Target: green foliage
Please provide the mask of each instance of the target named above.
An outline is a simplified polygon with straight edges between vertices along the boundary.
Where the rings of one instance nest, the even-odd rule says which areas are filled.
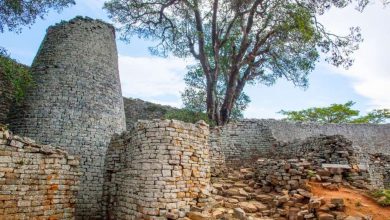
[[[371,192],[371,196],[375,198],[378,203],[382,206],[390,206],[390,189],[380,189],[382,190],[377,190],[373,192]]]
[[[171,110],[167,112],[164,116],[165,119],[174,119],[190,123],[195,123],[199,121],[199,120],[203,120],[211,126],[215,126],[215,122],[209,119],[207,115],[207,114],[200,112],[195,112],[190,110],[184,109],[179,109],[177,110]]]
[[[202,82],[207,81],[205,85],[197,88],[192,86],[183,94],[183,100],[189,109],[204,112],[205,105],[209,117],[221,125],[227,123],[231,117],[236,117],[246,106],[249,100],[243,92],[246,85],[263,84],[270,86],[281,78],[291,82],[296,86],[306,88],[308,84],[308,75],[315,67],[320,53],[325,56],[325,60],[333,65],[348,68],[353,62],[352,53],[358,49],[358,45],[362,40],[359,28],[355,27],[350,28],[349,34],[342,36],[332,33],[325,28],[318,17],[333,7],[338,8],[344,8],[354,3],[361,11],[367,4],[369,0],[323,0],[319,1],[305,0],[288,1],[274,0],[263,1],[259,0],[229,0],[201,1],[195,0],[173,1],[147,0],[108,0],[103,7],[108,11],[109,17],[119,24],[123,40],[128,41],[135,36],[156,42],[156,46],[149,48],[153,54],[163,56],[173,55],[180,58],[193,57],[197,62],[196,68],[201,69],[202,77],[198,77]],[[207,102],[204,106],[201,102]]]
[[[348,101],[347,103],[343,104],[333,104],[328,107],[324,107],[320,108],[318,107],[310,108],[298,111],[288,111],[282,110],[278,112],[286,116],[285,120],[292,121],[310,122],[327,123],[382,123],[390,118],[390,111],[387,109],[376,109],[364,116],[359,116],[359,111],[351,108],[356,103],[352,101]]]
[[[362,116],[352,120],[351,123],[373,123],[377,124],[386,122],[387,119],[390,119],[390,110],[388,109],[375,109],[370,112],[366,114],[368,115]]]
[[[67,7],[70,5],[75,4],[75,0],[0,0],[0,32],[4,32],[5,29],[12,31],[20,32],[22,26],[29,26],[34,23],[37,18],[42,18],[48,14],[49,9],[53,9],[59,11],[65,7]]]
[[[186,109],[195,112],[201,112],[206,113],[207,109],[206,102],[206,79],[202,69],[198,64],[194,66],[190,66],[188,71],[184,78],[186,85],[185,91],[181,94],[183,103]],[[239,119],[243,118],[243,112],[247,107],[250,102],[250,98],[243,92],[235,102],[231,114],[231,119]],[[225,79],[224,81],[221,75],[216,86],[216,99],[218,103],[218,106],[221,106],[226,90],[227,85]]]
[[[33,85],[33,83],[29,68],[16,62],[15,60],[11,59],[5,50],[0,48],[0,70],[2,73],[11,84],[15,101],[18,102],[24,97],[26,92],[27,88]]]
[[[308,170],[307,173],[307,174],[309,178],[314,177],[316,176],[316,172],[312,170]]]

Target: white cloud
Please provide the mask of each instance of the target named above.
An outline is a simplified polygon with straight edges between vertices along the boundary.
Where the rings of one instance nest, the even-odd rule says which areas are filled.
[[[342,29],[346,30],[348,26],[361,26],[364,42],[360,45],[360,49],[355,54],[355,64],[348,70],[338,69],[330,67],[331,72],[349,77],[352,81],[355,92],[369,99],[370,108],[390,108],[390,63],[388,57],[388,53],[390,50],[389,38],[390,34],[390,26],[386,24],[390,19],[390,7],[384,8],[379,4],[371,5],[361,14],[351,9],[346,9],[337,11],[333,11],[323,18],[323,21],[330,30],[340,33]]]
[[[190,64],[190,62],[182,59],[174,58],[146,57],[132,57],[119,55],[119,68],[122,86],[122,92],[124,96],[133,97],[150,97],[149,100],[154,99],[151,97],[162,96],[175,96],[180,99],[180,91],[184,90],[185,85],[183,78],[186,72],[186,66]],[[180,105],[180,100],[176,102],[158,102],[162,104],[170,104],[176,106]]]

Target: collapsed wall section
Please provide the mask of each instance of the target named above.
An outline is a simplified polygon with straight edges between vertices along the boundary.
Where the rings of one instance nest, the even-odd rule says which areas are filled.
[[[25,100],[20,107],[14,110],[10,122],[10,128],[14,133],[35,139],[39,143],[63,146],[72,154],[80,156],[82,177],[77,200],[76,214],[78,217],[85,216],[91,218],[101,218],[101,202],[102,196],[104,159],[111,136],[115,133],[120,133],[125,130],[125,122],[118,68],[118,62],[114,26],[100,21],[87,18],[76,17],[68,22],[64,22],[48,28],[46,35],[31,67],[32,77],[35,85],[26,92]]]
[[[353,142],[353,146],[361,149],[362,153],[381,153],[390,155],[390,124],[330,124],[308,123],[289,122],[285,121],[269,119],[270,120],[257,120],[257,121],[270,129],[274,137],[279,141],[286,142],[290,142],[296,139],[302,140],[311,136],[326,135],[342,135]]]
[[[227,167],[238,167],[252,164],[259,158],[267,157],[276,159],[285,158],[305,158],[312,159],[313,162],[321,164],[326,159],[327,163],[338,164],[348,164],[360,165],[366,169],[370,176],[369,178],[373,186],[381,188],[387,184],[386,172],[388,160],[384,158],[390,155],[390,124],[327,124],[305,123],[296,123],[276,120],[252,119],[248,119],[230,123],[223,127],[219,128],[219,132],[212,131],[212,136],[215,136],[216,142],[221,146],[211,148],[211,155],[219,155],[213,152],[220,149],[224,156]],[[216,166],[218,162],[212,157],[212,167]],[[346,161],[346,156],[355,162]],[[341,135],[344,137],[338,136],[333,135]],[[374,155],[379,155],[374,158]],[[335,151],[339,153],[332,153]]]
[[[0,219],[74,219],[75,211],[75,205],[80,173],[79,170],[79,162],[77,158],[58,148],[42,145],[38,145],[28,139],[24,139],[17,137],[12,137],[8,131],[0,127],[0,214]]]
[[[112,141],[107,152],[104,191],[104,204],[106,215],[109,219],[174,219],[185,216],[192,206],[205,206],[208,200],[210,178],[209,143],[208,145],[209,130],[208,125],[203,122],[192,124],[171,120],[154,120],[152,121],[138,121],[132,130],[115,137]]]

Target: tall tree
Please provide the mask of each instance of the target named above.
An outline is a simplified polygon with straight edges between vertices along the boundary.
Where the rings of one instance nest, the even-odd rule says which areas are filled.
[[[366,6],[369,0],[193,0],[110,0],[104,4],[110,16],[115,22],[121,23],[122,39],[129,41],[133,35],[158,42],[155,46],[150,48],[152,53],[159,55],[166,56],[170,53],[178,57],[185,57],[192,56],[199,62],[206,79],[206,99],[207,113],[210,119],[214,120],[220,125],[227,123],[231,115],[234,105],[248,83],[263,83],[271,85],[279,78],[284,78],[298,86],[304,87],[308,85],[307,76],[314,68],[320,52],[324,53],[327,61],[336,66],[348,67],[352,64],[351,53],[356,50],[361,39],[359,28],[355,27],[351,28],[349,34],[341,36],[331,33],[319,22],[318,17],[333,7],[342,8],[354,3],[360,11]],[[221,106],[217,98],[217,82],[221,76],[226,83],[226,89]]]
[[[196,112],[207,112],[206,99],[207,101],[206,92],[207,85],[206,78],[200,65],[194,65],[189,67],[189,71],[187,73],[184,78],[186,85],[185,91],[181,94],[183,103],[186,109]],[[247,107],[250,101],[249,95],[248,97],[243,91],[234,104],[234,107],[232,108],[231,119],[238,119],[243,118],[243,112]],[[217,81],[216,92],[216,102],[219,104],[216,106],[221,106],[226,90],[226,84],[221,74]]]
[[[349,101],[344,104],[333,104],[328,107],[315,107],[297,111],[288,111],[282,110],[278,112],[286,116],[285,120],[292,121],[308,122],[327,123],[381,123],[386,122],[386,120],[390,119],[390,109],[376,109],[370,112],[363,116],[359,116],[359,111],[351,108],[356,103],[352,101]]]
[[[37,18],[38,17],[42,18],[48,13],[49,9],[53,9],[59,11],[65,7],[75,4],[75,0],[0,0],[0,32],[4,32],[6,28],[10,31],[14,31],[19,32],[23,26],[28,26],[34,23]]]

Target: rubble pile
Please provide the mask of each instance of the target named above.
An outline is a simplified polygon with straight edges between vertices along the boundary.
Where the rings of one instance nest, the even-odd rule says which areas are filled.
[[[263,184],[256,179],[257,175],[256,169],[250,168],[244,168],[239,170],[231,170],[227,176],[214,178],[212,180],[212,198],[209,206],[202,209],[193,207],[184,219],[203,220],[209,219],[268,220],[274,219],[281,220],[293,219],[300,220],[312,219],[327,220],[359,220],[370,219],[369,215],[365,218],[354,216],[348,216],[345,212],[344,198],[333,198],[327,203],[323,198],[314,196],[310,191],[310,186],[303,183],[289,190],[285,189],[273,190],[277,188],[264,188]],[[301,167],[307,166],[303,164]],[[305,170],[301,170],[302,174]]]

